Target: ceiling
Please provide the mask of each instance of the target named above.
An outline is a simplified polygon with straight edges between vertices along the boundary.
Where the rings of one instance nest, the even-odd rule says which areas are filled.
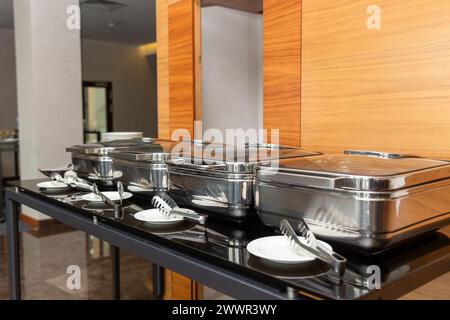
[[[155,0],[112,0],[128,5],[121,9],[111,12],[89,8],[82,5],[82,38],[104,41],[139,45],[156,41],[156,25]],[[13,28],[13,0],[0,0],[0,28]]]

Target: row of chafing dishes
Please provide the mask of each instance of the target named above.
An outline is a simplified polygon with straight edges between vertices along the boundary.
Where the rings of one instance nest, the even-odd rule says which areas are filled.
[[[105,186],[112,185],[119,179],[132,193],[152,196],[157,192],[167,192],[181,205],[232,219],[242,219],[256,211],[264,224],[278,228],[281,220],[286,218],[294,223],[300,216],[306,220],[315,234],[326,240],[341,243],[369,251],[379,250],[411,238],[440,228],[450,223],[450,162],[421,158],[409,155],[350,151],[340,154],[324,154],[302,150],[297,148],[269,145],[248,145],[237,149],[226,145],[201,142],[177,142],[144,138],[74,146],[66,149],[72,154],[72,164],[79,177]]]

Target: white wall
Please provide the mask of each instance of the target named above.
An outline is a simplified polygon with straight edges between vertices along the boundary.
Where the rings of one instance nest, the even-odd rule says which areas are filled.
[[[18,108],[19,122],[21,179],[33,179],[41,176],[37,168],[63,165],[70,162],[70,155],[64,151],[67,146],[81,143],[83,130],[82,123],[81,60],[80,35],[79,30],[70,30],[66,27],[67,13],[68,6],[78,4],[78,0],[14,0],[14,6],[17,76]],[[42,215],[27,211],[25,212],[37,220],[45,217]]]
[[[252,128],[257,129],[262,127],[262,15],[253,14],[221,7],[208,7],[202,9],[202,59],[203,103],[203,121],[204,129],[213,128],[222,130],[229,129],[247,129]]]
[[[146,136],[154,137],[157,133],[157,115],[155,97],[156,92],[152,89],[156,78],[156,71],[152,69],[145,55],[143,55],[138,46],[88,40],[82,40],[83,81],[105,81],[112,82],[113,98],[113,122],[114,131],[143,131]]]
[[[0,29],[0,130],[15,129],[17,128],[17,124],[16,120],[17,116],[17,101],[16,78],[14,31],[7,29]],[[10,153],[4,153],[2,156],[3,171],[2,169],[3,176],[11,176],[14,174],[13,165],[13,155]]]

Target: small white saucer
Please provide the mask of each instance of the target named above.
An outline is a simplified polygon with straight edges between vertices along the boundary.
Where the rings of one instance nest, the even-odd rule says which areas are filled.
[[[37,184],[37,188],[38,187],[41,189],[43,189],[55,191],[60,190],[67,189],[70,187],[66,184],[61,182],[55,181],[45,181],[47,182],[42,182]]]
[[[310,256],[306,251],[303,255],[295,252],[290,245],[288,240],[283,236],[274,236],[257,239],[251,242],[247,245],[248,252],[255,256],[259,258],[265,259],[273,262],[285,264],[298,264],[310,262],[315,260],[315,258]],[[324,242],[318,241],[323,245],[332,250],[331,246]],[[304,238],[299,237],[300,241],[304,241]]]
[[[89,193],[81,196],[80,199],[85,201],[92,202],[102,202],[102,198],[99,196],[93,193]],[[113,201],[120,201],[120,197],[118,192],[102,192],[102,194],[108,198]],[[125,192],[123,194],[123,200],[127,200],[133,196],[131,193]]]
[[[157,209],[149,209],[151,210],[142,211],[135,214],[134,213],[134,218],[140,221],[141,221],[152,224],[159,225],[166,225],[177,224],[183,222],[184,220],[182,217],[173,215],[169,216],[165,215],[162,213]]]

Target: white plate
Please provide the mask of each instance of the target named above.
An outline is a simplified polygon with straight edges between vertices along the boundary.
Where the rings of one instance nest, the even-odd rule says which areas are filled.
[[[80,197],[81,199],[82,200],[90,202],[102,202],[102,198],[99,196],[93,193],[89,193],[84,195]],[[113,201],[120,201],[120,197],[118,192],[102,192],[102,194],[108,198]],[[123,194],[123,200],[127,200],[133,196],[131,193],[125,192]]]
[[[315,259],[307,254],[306,251],[304,255],[296,253],[290,246],[288,241],[285,237],[281,236],[274,236],[257,239],[253,241],[248,244],[247,248],[248,252],[257,257],[279,263],[288,264],[299,264],[313,261]],[[331,246],[324,242],[318,241],[322,244],[331,250],[332,250]],[[304,240],[300,237],[300,241]]]
[[[58,190],[70,188],[69,187],[67,184],[61,182],[53,181],[48,181],[46,182],[42,182],[37,184],[37,186],[41,189],[54,190]]]
[[[161,225],[176,224],[184,221],[183,217],[175,216],[176,215],[167,216],[163,214],[157,209],[151,209],[145,211],[139,212],[135,214],[134,213],[134,218],[140,221],[141,221],[153,224]]]

